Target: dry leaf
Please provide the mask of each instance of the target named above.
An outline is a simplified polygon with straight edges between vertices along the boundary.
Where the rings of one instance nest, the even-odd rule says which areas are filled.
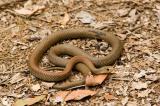
[[[13,106],[21,106],[32,105],[42,100],[47,96],[43,95],[40,95],[42,96],[36,96],[33,98],[19,99],[15,102]]]
[[[101,29],[108,28],[110,26],[114,26],[115,24],[116,23],[112,20],[107,20],[109,21],[97,22],[93,22],[89,25],[95,28],[96,29]]]
[[[50,88],[54,86],[52,85],[56,85],[55,84],[54,82],[42,82],[42,86],[43,84],[44,86]]]
[[[46,7],[42,6],[33,6],[33,8],[31,9],[23,8],[14,10],[17,14],[24,15],[29,15],[29,16],[40,10],[44,9]]]
[[[56,93],[54,101],[55,103],[59,102],[63,102],[64,101],[66,96],[71,92],[69,91],[60,91]]]
[[[24,77],[22,77],[21,73],[18,73],[14,75],[9,82],[12,84],[16,83],[24,79]]]
[[[106,79],[107,75],[106,74],[104,75],[94,75],[96,76],[90,75],[86,77],[86,81],[85,85],[88,86],[95,86],[100,84]]]
[[[38,40],[42,39],[49,35],[51,35],[51,30],[47,28],[43,28],[43,30],[37,31],[35,31],[37,32],[33,34],[28,38],[26,39],[30,41]]]
[[[119,90],[116,90],[116,94],[119,95],[127,96],[128,90],[128,85],[124,85],[120,87],[119,86]]]
[[[148,97],[148,94],[152,92],[152,90],[150,89],[146,89],[148,90],[141,91],[138,93],[138,97]]]
[[[139,15],[136,15],[137,10],[136,9],[132,9],[129,14],[130,17],[126,19],[128,22],[128,23],[132,24],[136,24],[135,23],[138,19]]]
[[[114,96],[108,93],[107,92],[104,96],[107,101],[110,100],[114,100],[119,99]]]
[[[59,22],[63,25],[65,25],[69,22],[70,18],[69,14],[67,13],[65,13],[63,20],[62,20]]]
[[[80,11],[80,12],[76,14],[76,18],[80,20],[82,23],[86,24],[93,23],[95,19],[95,17],[91,16],[91,14],[85,11]]]
[[[31,88],[32,91],[38,91],[40,89],[40,85],[38,84],[34,84],[36,85],[32,85]]]
[[[156,15],[158,19],[158,20],[160,24],[160,9],[158,10],[154,10],[157,12]]]
[[[98,91],[84,90],[75,90],[77,91],[73,91],[69,94],[68,95],[65,99],[65,101],[74,100],[80,100],[88,96],[92,96],[96,94],[97,92]]]
[[[11,106],[12,102],[9,98],[5,97],[4,97],[0,99],[1,102],[0,101],[0,106],[1,106],[1,104],[2,102],[2,106]]]
[[[127,104],[127,106],[137,106],[137,101],[129,101]]]
[[[158,62],[160,62],[160,53],[158,54],[159,53],[155,54],[151,54],[151,56],[155,58],[157,61]]]
[[[34,12],[33,11],[28,9],[22,8],[18,10],[15,10],[16,13],[23,15],[30,15]]]
[[[72,92],[68,91],[62,91],[58,92],[55,96],[55,98],[54,102],[62,102],[72,100],[80,100],[88,96],[92,96],[96,94],[97,92],[98,91],[84,90],[78,90],[74,91],[70,91]]]
[[[121,102],[123,106],[125,106],[128,102],[129,98],[127,97],[126,97],[122,99]]]
[[[138,81],[138,79],[146,75],[146,71],[144,70],[139,70],[142,72],[138,73],[135,73],[133,77],[134,79],[134,80]]]
[[[74,0],[62,0],[62,1],[65,6],[72,7],[74,3]]]
[[[147,81],[146,83],[140,82],[132,82],[132,88],[135,89],[140,89],[138,90],[145,88],[149,87],[148,86]]]
[[[117,10],[117,14],[121,17],[128,15],[128,14],[130,10],[130,8],[124,8],[126,9],[121,9]]]
[[[26,3],[25,1],[24,8],[31,8],[33,4],[33,1],[31,0],[28,0]]]
[[[7,70],[6,65],[5,64],[1,64],[0,67],[0,72],[6,72]]]
[[[145,79],[152,81],[156,81],[160,79],[160,76],[159,76],[155,74],[150,74],[152,75],[145,75]]]

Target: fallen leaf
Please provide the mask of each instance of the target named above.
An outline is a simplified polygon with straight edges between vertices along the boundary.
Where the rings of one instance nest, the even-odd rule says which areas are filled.
[[[136,24],[135,23],[138,19],[139,15],[136,15],[137,10],[136,9],[132,9],[129,13],[129,15],[130,17],[126,19],[128,23],[132,24]]]
[[[80,20],[81,22],[85,24],[89,24],[95,21],[95,17],[94,17],[89,13],[85,11],[80,11],[80,12],[76,14],[76,18]]]
[[[119,86],[119,90],[116,90],[116,94],[119,95],[127,96],[128,90],[128,85],[124,85],[120,87]]]
[[[40,95],[42,96],[36,96],[33,98],[20,99],[16,100],[16,101],[13,106],[21,106],[32,105],[42,100],[47,96],[44,95]]]
[[[62,0],[62,1],[64,5],[69,7],[73,7],[74,1],[75,0]]]
[[[118,106],[118,103],[113,101],[111,102],[106,102],[105,105],[99,105],[102,106]]]
[[[160,10],[156,10],[157,14],[156,12],[156,15],[160,24]]]
[[[140,73],[135,73],[133,77],[134,79],[134,80],[138,81],[139,79],[140,78],[146,75],[146,71],[144,70],[140,70]]]
[[[96,94],[97,92],[98,91],[84,90],[75,90],[77,91],[73,91],[69,94],[68,95],[65,99],[65,101],[74,100],[80,100],[88,96],[92,96]]]
[[[107,20],[109,21],[97,22],[93,22],[89,25],[95,28],[96,29],[101,29],[108,28],[110,26],[114,26],[115,24],[116,23],[112,20]]]
[[[128,15],[128,14],[130,10],[130,8],[126,8],[124,9],[119,9],[117,10],[117,14],[121,17]]]
[[[112,100],[116,100],[119,99],[114,96],[108,93],[107,92],[104,96],[104,97],[107,101]]]
[[[137,101],[129,101],[127,104],[127,106],[137,106]]]
[[[5,97],[1,98],[0,100],[2,104],[2,106],[11,106],[12,103],[10,102],[12,102],[9,98]]]
[[[22,98],[25,94],[23,91],[22,94],[12,93],[7,94],[11,97],[20,98]]]
[[[77,90],[75,91],[63,91],[57,92],[57,94],[55,96],[54,102],[57,103],[58,102],[62,102],[72,100],[80,100],[88,96],[92,96],[96,94],[97,92],[98,91],[84,90]]]
[[[0,72],[6,72],[7,70],[7,68],[5,64],[1,64],[0,67]]]
[[[156,62],[160,62],[160,54],[152,54],[152,58],[153,57],[158,61]]]
[[[70,92],[71,91],[60,91],[56,93],[54,101],[55,103],[62,102],[64,101],[66,97]]]
[[[85,83],[86,81],[85,85],[88,86],[95,86],[100,84],[106,79],[107,75],[106,74],[104,75],[94,75],[96,76],[90,75],[86,77],[86,80]]]
[[[44,30],[36,31],[37,32],[33,34],[28,38],[27,39],[27,40],[32,41],[39,40],[44,38],[49,35],[51,35],[51,30],[47,28],[42,29]]]
[[[149,87],[148,86],[147,81],[146,83],[140,82],[132,82],[132,88],[134,89],[138,89],[139,90],[145,88]]]
[[[24,15],[30,15],[34,12],[32,10],[26,9],[24,8],[22,8],[18,10],[15,10],[16,13]]]
[[[150,74],[152,75],[145,75],[145,79],[152,81],[156,81],[160,79],[160,76],[159,76],[155,74]]]
[[[70,17],[68,13],[65,13],[64,18],[59,22],[63,25],[65,25],[69,22],[70,18]]]
[[[55,84],[54,82],[42,82],[42,86],[43,84],[44,86],[50,88],[54,86],[52,85],[56,85]]]
[[[46,7],[42,6],[39,6],[35,5],[36,6],[32,6],[34,7],[30,9],[25,8],[17,9],[13,10],[18,14],[23,15],[29,15],[29,16],[40,10],[42,10]]]
[[[24,79],[24,77],[22,77],[21,73],[18,73],[14,75],[9,82],[12,84],[16,83]]]
[[[138,97],[148,97],[148,95],[153,91],[150,89],[146,89],[148,90],[141,91],[138,93]]]
[[[32,91],[38,91],[40,89],[40,85],[38,84],[34,84],[36,85],[32,85],[31,88]]]
[[[126,97],[122,99],[121,102],[123,106],[125,106],[128,102],[129,98],[127,97]]]
[[[31,8],[33,4],[33,0],[28,0],[28,1],[24,3],[24,8]]]

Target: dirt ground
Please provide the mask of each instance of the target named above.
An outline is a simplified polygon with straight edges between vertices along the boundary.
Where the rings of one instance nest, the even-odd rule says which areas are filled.
[[[29,105],[40,106],[49,105],[82,106],[160,106],[160,0],[84,0],[7,0],[9,1],[0,0],[0,106],[20,106]],[[82,87],[76,89],[86,89],[96,91],[98,91],[96,95],[79,100],[75,100],[59,103],[55,103],[55,94],[60,91],[52,88],[55,83],[50,83],[44,82],[36,78],[32,75],[30,73],[27,63],[28,56],[31,52],[38,44],[42,39],[53,34],[57,31],[69,28],[76,28],[78,27],[93,28],[112,32],[124,42],[123,52],[120,58],[111,67],[118,72],[116,75],[109,75],[107,79],[100,85],[93,87]],[[98,57],[108,55],[108,45],[104,42],[93,39],[77,40],[73,40],[65,41],[64,43],[72,44],[88,52],[92,55]],[[52,67],[45,55],[42,61],[42,66],[46,68]],[[82,78],[80,74],[74,73],[75,78]],[[33,98],[41,95],[42,99],[35,100]],[[28,98],[32,98],[34,100],[23,101]],[[16,102],[22,100],[23,103]],[[37,100],[37,104],[33,102]],[[43,98],[42,95],[46,95]]]

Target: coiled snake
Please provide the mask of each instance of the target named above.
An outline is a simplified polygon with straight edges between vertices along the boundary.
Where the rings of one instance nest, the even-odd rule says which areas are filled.
[[[115,62],[117,58],[119,58],[120,55],[123,47],[121,41],[115,36],[111,33],[106,33],[100,30],[93,29],[89,28],[78,28],[76,29],[68,29],[61,31],[55,32],[54,34],[43,39],[40,43],[32,52],[29,57],[28,64],[29,67],[32,74],[38,78],[45,81],[60,81],[65,79],[70,75],[73,65],[76,63],[75,68],[80,71],[86,76],[91,71],[96,74],[107,73],[108,73],[108,71],[106,67],[103,66],[109,65]],[[59,42],[65,40],[71,39],[75,39],[76,38],[94,38],[103,40],[108,43],[112,46],[112,50],[111,51],[107,56],[99,58],[93,57],[84,52],[76,47],[60,45],[54,46]],[[39,64],[43,56],[50,48],[50,50],[48,56],[50,61],[56,65],[65,67],[64,71],[58,72],[54,72],[46,71],[41,68]],[[76,81],[69,84],[65,84],[61,86],[56,86],[55,84],[54,88],[65,89],[76,85],[83,84],[84,84],[84,80],[80,80],[82,81]],[[70,60],[64,59],[58,56],[62,54],[65,54],[75,56]],[[101,68],[95,68],[94,65],[97,67],[103,67]]]

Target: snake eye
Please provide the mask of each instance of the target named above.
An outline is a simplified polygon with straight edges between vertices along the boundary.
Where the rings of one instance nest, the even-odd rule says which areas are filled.
[[[104,69],[109,71],[109,68],[108,67],[104,67]]]

